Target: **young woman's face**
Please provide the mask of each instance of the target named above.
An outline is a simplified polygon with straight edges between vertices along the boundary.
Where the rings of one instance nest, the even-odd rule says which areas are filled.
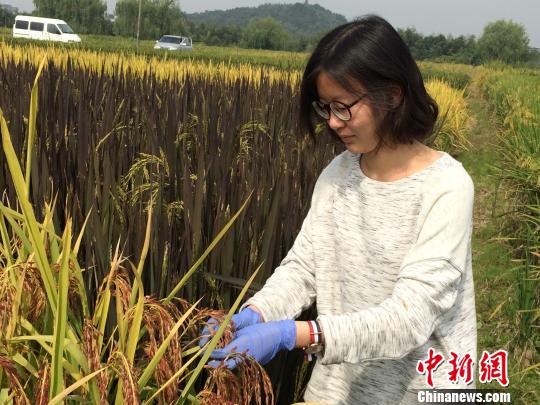
[[[354,153],[367,153],[372,151],[377,147],[380,138],[376,133],[376,129],[377,123],[372,109],[366,97],[350,107],[351,115],[351,119],[347,121],[340,120],[332,111],[328,120],[328,125],[340,138],[348,150]],[[347,105],[353,103],[358,99],[360,95],[365,93],[360,86],[360,94],[347,91],[342,87],[330,76],[326,72],[322,72],[318,75],[316,84],[320,102],[327,104],[333,102],[340,102]]]

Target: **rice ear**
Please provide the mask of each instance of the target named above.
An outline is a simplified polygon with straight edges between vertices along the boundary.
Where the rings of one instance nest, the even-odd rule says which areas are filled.
[[[30,405],[30,402],[24,391],[23,387],[20,382],[20,378],[12,362],[9,358],[0,355],[0,369],[4,370],[7,376],[13,396],[13,400],[15,405]]]
[[[39,372],[38,382],[35,393],[35,405],[47,405],[49,401],[50,381],[50,366],[49,361],[45,360]]]
[[[112,354],[109,362],[113,369],[116,373],[120,380],[118,386],[119,391],[117,391],[116,402],[124,403],[127,404],[140,405],[140,400],[133,367],[129,362],[125,355],[118,351],[116,351]]]

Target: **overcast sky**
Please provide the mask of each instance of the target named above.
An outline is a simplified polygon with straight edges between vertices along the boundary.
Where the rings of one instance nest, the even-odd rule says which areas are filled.
[[[376,13],[390,21],[396,28],[414,27],[423,34],[432,34],[473,35],[480,36],[486,23],[500,19],[510,19],[525,26],[530,39],[530,45],[540,49],[540,0],[388,0],[308,0],[313,4],[318,4],[332,11],[344,15],[349,21],[357,16],[368,13]],[[205,0],[180,0],[180,5],[183,11],[190,13],[218,9],[226,9],[247,6],[255,6],[266,3],[294,3],[303,0],[223,0],[219,1]],[[0,0],[0,3],[11,4],[24,11],[29,11],[33,9],[33,0]],[[106,0],[110,13],[114,11],[116,0]]]

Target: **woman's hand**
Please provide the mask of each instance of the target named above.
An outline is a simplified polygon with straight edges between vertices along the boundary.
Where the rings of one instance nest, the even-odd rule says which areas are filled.
[[[210,357],[215,360],[208,363],[210,366],[215,367],[219,366],[226,356],[232,353],[245,353],[253,358],[258,362],[262,364],[268,363],[279,351],[286,350],[291,350],[295,347],[296,339],[296,324],[294,320],[284,320],[261,323],[249,326],[237,331],[235,339],[222,349],[217,349],[213,351]],[[234,357],[224,361],[225,366],[230,369],[235,368],[242,359],[241,357]]]
[[[247,307],[239,313],[232,316],[231,321],[234,327],[234,330],[237,331],[249,326],[257,324],[262,322],[262,317],[260,313],[256,311],[249,307]],[[213,318],[209,318],[207,322],[207,326],[204,327],[201,333],[201,337],[199,340],[199,345],[201,348],[206,345],[219,328],[220,326],[219,321]]]

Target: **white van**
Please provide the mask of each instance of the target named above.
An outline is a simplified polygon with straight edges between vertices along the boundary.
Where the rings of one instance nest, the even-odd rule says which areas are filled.
[[[15,17],[15,22],[13,26],[13,37],[66,42],[81,42],[81,38],[77,35],[65,21],[57,19],[46,18],[30,16],[19,15]]]

